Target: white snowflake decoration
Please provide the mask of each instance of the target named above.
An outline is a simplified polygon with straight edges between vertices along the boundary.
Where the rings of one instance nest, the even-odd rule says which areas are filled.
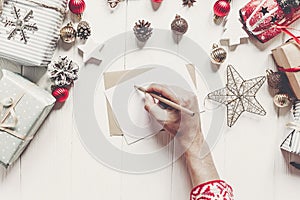
[[[20,35],[20,39],[22,42],[23,40],[25,44],[27,43],[29,38],[27,35],[26,30],[28,31],[32,31],[33,32],[38,30],[38,28],[36,25],[36,23],[29,23],[29,22],[33,17],[33,11],[31,10],[22,18],[21,14],[20,13],[20,9],[17,9],[15,5],[13,3],[12,8],[12,13],[14,17],[14,19],[8,19],[4,20],[4,27],[12,27],[12,29],[8,32],[8,36],[7,39],[9,40],[13,38],[19,33]]]

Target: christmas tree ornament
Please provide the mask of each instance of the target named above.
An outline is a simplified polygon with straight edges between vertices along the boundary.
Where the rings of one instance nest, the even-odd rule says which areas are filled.
[[[86,4],[84,0],[70,0],[69,3],[69,8],[72,13],[78,16],[78,19],[81,20],[82,16],[83,13],[86,7]]]
[[[20,40],[27,44],[29,37],[26,31],[31,31],[32,33],[38,30],[38,28],[36,25],[36,23],[30,23],[29,21],[34,17],[33,15],[33,11],[31,10],[25,14],[26,15],[22,17],[19,9],[13,4],[12,5],[12,12],[14,19],[6,19],[2,21],[4,23],[4,27],[9,27],[13,28],[9,31],[9,34],[7,38],[9,40],[13,38],[19,33],[20,37]]]
[[[223,17],[227,16],[229,14],[231,6],[230,5],[230,1],[228,0],[219,0],[216,2],[215,3],[213,7],[214,15],[214,20],[216,20]]]
[[[275,105],[279,108],[283,108],[289,106],[291,102],[289,97],[288,94],[277,94],[273,97],[273,101]]]
[[[181,4],[185,7],[188,6],[189,8],[193,6],[193,4],[197,1],[195,0],[183,0],[183,4]]]
[[[156,10],[154,11],[158,10],[161,5],[161,4],[163,0],[151,0],[153,10]]]
[[[282,72],[275,72],[272,70],[268,70],[266,71],[267,75],[267,82],[270,88],[275,89],[280,89],[283,81],[283,76],[284,76]]]
[[[176,15],[176,16],[171,25],[171,30],[177,35],[182,35],[186,33],[188,29],[188,24],[186,20],[179,15]]]
[[[75,42],[77,33],[76,34],[76,30],[73,28],[73,24],[70,22],[60,30],[60,36],[63,42],[71,44],[69,43],[71,43]]]
[[[300,40],[291,32],[289,30],[289,25],[290,25],[300,18],[300,0],[250,0],[244,7],[240,9],[240,17],[245,29],[249,34],[253,36],[261,42],[264,43],[268,41],[276,36],[282,32],[286,33],[296,39],[296,40],[300,45]]]
[[[133,29],[135,35],[138,40],[142,42],[146,42],[151,36],[152,34],[153,28],[151,28],[151,23],[147,21],[143,20],[139,20],[139,21],[135,23],[135,25]]]
[[[274,72],[271,70],[267,70],[267,82],[270,88],[277,90],[277,92],[282,93],[287,93],[290,98],[294,96],[290,88],[289,82],[287,78],[287,77],[284,72],[278,71],[279,72]]]
[[[225,49],[221,47],[220,48],[217,44],[213,44],[213,46],[210,54],[211,58],[211,61],[215,64],[221,64],[225,61],[227,57],[227,53]]]
[[[215,91],[208,94],[207,97],[209,99],[226,105],[227,109],[227,126],[232,127],[238,119],[242,113],[246,111],[250,113],[261,115],[261,116],[266,115],[266,112],[256,99],[255,95],[261,87],[267,78],[264,76],[253,78],[248,80],[244,80],[240,75],[234,68],[234,67],[228,64],[227,71],[227,82],[226,87]]]
[[[78,79],[78,76],[79,66],[71,60],[67,58],[67,56],[63,57],[58,57],[60,58],[56,61],[52,61],[48,66],[48,74],[51,81],[53,81],[55,86],[61,87],[70,86],[74,81]]]
[[[235,47],[243,43],[246,43],[249,36],[244,30],[242,25],[239,19],[239,16],[235,14],[238,13],[236,6],[233,6],[232,5],[230,14],[227,16],[225,20],[224,31],[221,37],[220,42],[223,46],[224,45],[231,47]]]
[[[80,50],[83,54],[83,62],[86,63],[90,60],[93,59],[97,61],[101,61],[101,57],[100,53],[102,49],[104,46],[103,44],[99,44],[95,42],[91,39],[89,39],[84,45],[80,45],[78,46],[78,50]]]
[[[69,95],[69,90],[67,88],[63,87],[58,87],[56,88],[52,91],[53,98],[54,96],[56,100],[56,101],[60,103],[62,103],[66,101]]]
[[[88,39],[89,36],[91,36],[91,29],[89,23],[85,21],[81,21],[81,23],[80,21],[77,27],[77,37],[81,38],[79,39],[84,39],[84,40]]]

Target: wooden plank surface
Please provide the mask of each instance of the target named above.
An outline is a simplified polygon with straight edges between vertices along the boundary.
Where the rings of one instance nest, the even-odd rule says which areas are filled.
[[[182,200],[189,199],[188,195],[191,188],[184,160],[180,159],[164,169],[152,173],[137,175],[122,173],[109,168],[98,162],[90,155],[82,144],[73,122],[73,89],[68,101],[60,108],[55,109],[47,119],[26,151],[9,171],[1,170],[0,189],[0,200],[45,200],[62,199],[67,200],[94,199],[125,200],[142,198],[146,200]],[[298,188],[300,179],[300,172],[290,167],[287,163],[290,157],[282,154],[279,148],[281,141],[290,132],[284,125],[292,119],[288,109],[277,110],[274,106],[266,83],[258,93],[257,97],[267,112],[267,116],[261,117],[245,113],[232,128],[224,127],[222,134],[217,144],[213,149],[213,153],[220,176],[229,182],[234,188],[236,199],[249,200],[278,200],[285,199],[294,200],[299,199],[300,192]],[[87,8],[83,18],[90,23],[92,30],[92,38],[97,42],[101,43],[118,34],[132,30],[135,21],[142,19],[149,20],[154,28],[169,29],[170,25],[176,14],[180,14],[189,22],[190,28],[186,35],[202,46],[205,51],[209,54],[212,44],[218,41],[223,31],[222,25],[215,25],[212,21],[212,8],[214,1],[203,2],[199,1],[191,8],[182,8],[180,0],[164,1],[160,9],[155,12],[151,9],[151,0],[129,0],[122,3],[112,12],[104,1],[87,1]],[[253,40],[230,51],[226,62],[215,72],[216,76],[220,76],[225,84],[225,70],[227,64],[233,64],[244,78],[248,79],[265,74],[265,69],[274,68],[274,64],[269,54],[271,49],[281,44],[287,37],[279,36],[270,43],[263,45]],[[23,68],[9,62],[0,60],[0,65],[11,70],[21,73],[26,77],[38,83],[46,70],[29,67]],[[59,43],[55,57],[67,55],[83,67],[84,67],[76,46],[81,43],[77,41],[75,46],[66,47]],[[140,59],[148,60],[147,56],[135,59],[131,56],[126,56],[115,63],[113,70],[128,69]],[[120,149],[128,150],[125,141],[119,138],[110,138]],[[104,111],[101,118],[103,122],[103,129],[107,131],[107,123]],[[235,2],[234,6],[238,8],[247,2]],[[126,49],[126,40],[119,47]],[[116,159],[122,159],[121,153]],[[300,27],[298,22],[294,27]]]

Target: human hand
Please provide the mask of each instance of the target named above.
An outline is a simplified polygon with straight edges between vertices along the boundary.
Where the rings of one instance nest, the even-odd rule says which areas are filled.
[[[147,92],[158,94],[198,114],[192,116],[178,110],[168,107],[162,106],[162,103],[156,103],[152,97],[148,94],[146,94],[145,103],[145,109],[156,118],[157,121],[163,125],[165,130],[173,136],[177,137],[179,142],[186,151],[185,154],[186,162],[191,179],[193,187],[205,182],[219,179],[217,171],[215,167],[213,159],[209,152],[204,158],[200,158],[200,154],[202,147],[209,149],[204,139],[201,129],[198,103],[197,98],[194,94],[177,87],[173,87],[157,84],[152,84],[148,87]]]
[[[198,140],[201,144],[203,141],[203,136],[201,131],[198,102],[196,95],[181,88],[177,87],[170,86],[157,84],[152,84],[148,87],[147,92],[157,94],[162,96],[177,104],[178,104],[196,113],[193,117],[185,113],[167,106],[163,106],[163,103],[156,103],[154,99],[148,94],[146,94],[145,103],[145,108],[157,121],[163,125],[165,130],[173,136],[177,136],[181,145],[185,148],[188,149],[194,140]]]

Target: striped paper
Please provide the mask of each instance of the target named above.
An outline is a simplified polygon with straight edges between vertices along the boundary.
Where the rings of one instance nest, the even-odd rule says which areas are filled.
[[[3,8],[3,12],[0,18],[0,57],[2,57],[19,63],[28,66],[45,66],[51,62],[59,37],[59,31],[62,25],[64,18],[64,14],[52,9],[43,7],[26,0],[20,0],[16,1],[12,0],[7,0]],[[33,18],[27,22],[31,24],[35,23],[38,28],[38,31],[32,31],[24,30],[29,38],[27,44],[21,41],[20,32],[12,39],[8,40],[9,32],[15,27],[9,26],[5,27],[3,22],[7,19],[15,21],[14,15],[12,13],[13,9],[13,5],[15,5],[17,9],[20,9],[20,15],[22,19],[31,9],[33,12]],[[67,0],[33,0],[36,2],[44,4],[52,7],[56,7],[62,9],[66,9],[67,4]]]

